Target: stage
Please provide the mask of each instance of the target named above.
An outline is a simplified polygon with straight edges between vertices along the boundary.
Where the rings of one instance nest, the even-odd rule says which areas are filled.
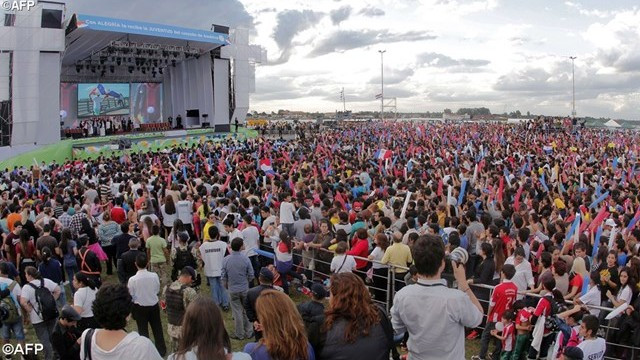
[[[247,138],[254,138],[258,136],[257,131],[240,127],[235,134],[235,126],[231,126],[233,132],[216,132],[210,128],[185,130],[173,130],[158,132],[135,133],[126,135],[119,135],[78,139],[67,139],[51,145],[45,146],[33,151],[0,162],[0,169],[11,169],[22,166],[28,167],[32,165],[35,159],[39,164],[43,161],[47,163],[54,161],[60,163],[72,159],[92,159],[102,156],[108,156],[119,155],[125,152],[140,152],[159,151],[173,147],[187,147],[202,141],[223,141],[227,139],[236,138],[241,141]],[[118,141],[121,137],[131,141],[131,149],[118,150]]]

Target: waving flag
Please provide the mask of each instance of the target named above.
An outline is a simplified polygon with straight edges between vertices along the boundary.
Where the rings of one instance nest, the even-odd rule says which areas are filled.
[[[392,155],[392,151],[383,149],[379,149],[381,150],[377,150],[374,156],[375,159],[385,160],[387,159],[391,159]]]
[[[263,159],[259,161],[259,163],[260,169],[269,175],[274,175],[276,174],[271,165],[271,160],[269,159]]]

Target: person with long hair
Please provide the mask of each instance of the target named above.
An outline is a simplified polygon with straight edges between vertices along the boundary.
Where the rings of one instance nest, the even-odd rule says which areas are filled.
[[[105,284],[96,294],[92,307],[95,319],[100,326],[100,329],[88,329],[83,332],[80,341],[80,354],[85,354],[86,350],[94,360],[113,359],[113,360],[128,359],[161,360],[162,358],[151,340],[134,331],[126,332],[127,320],[132,311],[133,303],[131,294],[125,285],[117,284]],[[85,348],[87,342],[91,344],[90,350]]]
[[[116,249],[112,242],[113,238],[121,233],[120,225],[111,219],[110,212],[104,212],[102,217],[103,223],[98,226],[98,237],[102,250],[104,251],[108,258],[106,259],[107,275],[112,275],[114,265],[115,267],[117,259],[116,256]]]
[[[180,237],[183,233],[187,235],[187,245],[193,240],[189,238],[189,234],[186,230],[181,220],[176,218],[173,223],[172,228],[170,234],[167,239],[168,243],[170,244],[172,249],[178,247],[180,242]]]
[[[165,229],[166,234],[167,238],[172,232],[172,230],[174,223],[177,219],[177,213],[174,201],[172,195],[167,195],[164,200],[164,204],[160,207],[162,218],[163,225]]]
[[[325,312],[325,319],[323,330],[326,336],[324,344],[318,351],[318,359],[355,359],[384,360],[389,359],[390,342],[386,331],[391,331],[389,321],[383,311],[374,304],[364,283],[359,277],[352,273],[341,273],[332,275],[330,283],[330,289],[329,305]]]
[[[25,269],[28,266],[35,266],[36,250],[34,243],[30,236],[29,231],[23,228],[19,234],[19,242],[15,245],[16,253],[16,263],[18,267],[20,275],[21,285],[26,284]]]
[[[619,278],[620,284],[619,289],[615,295],[609,290],[605,294],[614,309],[624,304],[631,305],[632,299],[638,292],[637,285],[637,279],[633,278],[631,272],[629,268],[625,266],[619,272]]]
[[[87,247],[98,257],[99,261],[104,261],[108,259],[108,255],[104,252],[98,240],[98,235],[97,237],[96,231],[91,224],[88,218],[83,218],[81,221],[81,228],[80,235],[85,234],[88,239]]]
[[[72,282],[73,282],[73,287],[77,289],[74,295],[73,307],[82,318],[78,322],[78,328],[81,332],[89,328],[96,328],[99,326],[94,317],[92,306],[98,290],[93,280],[83,273],[79,272],[74,275]]]
[[[372,279],[373,284],[372,288],[374,295],[376,301],[382,302],[386,301],[386,292],[388,280],[388,266],[380,263],[389,244],[389,239],[383,233],[375,234],[374,241],[375,247],[368,257],[372,262],[372,266],[373,270]]]
[[[573,262],[571,270],[569,276],[569,292],[563,297],[567,300],[572,300],[576,297],[581,295],[584,285],[585,279],[589,279],[589,273],[586,269],[585,261],[582,257],[576,256]]]
[[[231,354],[231,345],[229,336],[224,326],[224,320],[221,312],[218,306],[208,297],[201,296],[195,298],[186,309],[181,326],[182,332],[179,343],[178,350],[169,356],[167,360],[250,360],[251,356],[245,353],[235,352]]]
[[[74,274],[78,271],[78,267],[76,257],[78,251],[76,242],[72,238],[71,230],[68,228],[64,228],[61,233],[61,240],[58,246],[55,250],[57,255],[62,259],[65,273],[69,279],[72,279]],[[71,283],[70,286],[72,294],[75,293],[75,289]]]
[[[303,321],[292,300],[284,293],[274,290],[263,290],[257,299],[255,306],[258,322],[255,326],[257,331],[261,331],[263,336],[258,342],[247,343],[243,351],[249,354],[253,360],[266,360],[270,359],[277,360],[315,360],[314,350],[308,341]]]

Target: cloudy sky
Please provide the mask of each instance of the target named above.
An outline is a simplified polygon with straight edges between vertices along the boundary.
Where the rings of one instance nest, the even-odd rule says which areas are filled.
[[[252,42],[267,49],[268,61],[258,66],[256,74],[256,93],[251,95],[251,109],[261,111],[283,110],[332,111],[342,108],[339,91],[344,87],[348,108],[355,111],[379,109],[379,102],[373,98],[380,92],[380,50],[384,49],[385,96],[397,97],[398,111],[440,111],[445,108],[487,106],[495,113],[515,111],[560,115],[571,113],[571,62],[567,57],[575,55],[576,105],[578,116],[600,116],[640,120],[640,12],[637,0],[583,1],[539,0],[534,2],[522,0],[212,0],[109,0],[69,0],[67,11],[209,29],[211,23],[251,28]]]

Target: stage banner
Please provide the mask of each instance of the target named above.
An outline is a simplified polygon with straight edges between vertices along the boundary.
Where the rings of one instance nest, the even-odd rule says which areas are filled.
[[[78,28],[84,28],[92,30],[105,31],[132,34],[152,36],[177,39],[210,43],[224,45],[230,44],[229,35],[210,31],[171,26],[167,25],[103,17],[81,14],[77,14],[77,24]]]

